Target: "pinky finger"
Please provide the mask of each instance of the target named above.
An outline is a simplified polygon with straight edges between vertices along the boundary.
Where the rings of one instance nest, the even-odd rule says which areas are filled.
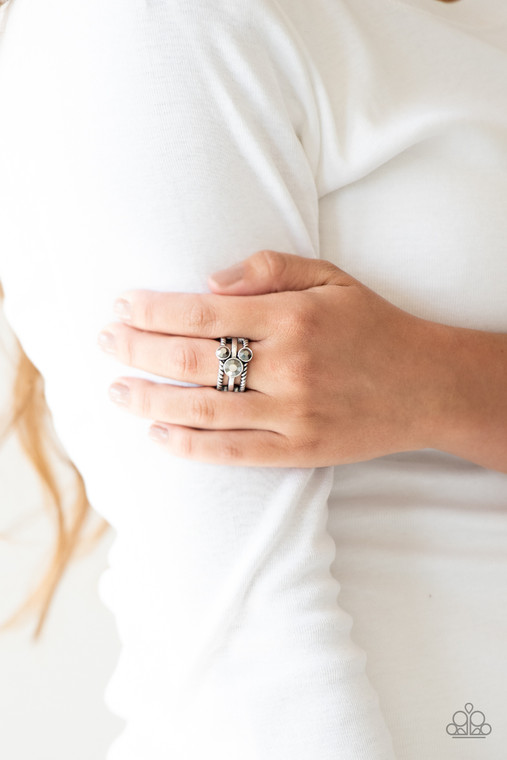
[[[263,430],[230,430],[220,431],[197,429],[163,423],[157,423],[149,428],[149,436],[175,456],[212,464],[223,464],[239,466],[293,466],[293,464],[284,464],[288,451],[288,442],[286,436],[278,432]]]

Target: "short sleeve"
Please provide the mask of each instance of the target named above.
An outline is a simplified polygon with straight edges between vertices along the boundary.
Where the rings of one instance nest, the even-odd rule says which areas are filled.
[[[166,382],[176,382],[125,366],[104,355],[96,345],[97,331],[112,319],[112,300],[126,288],[206,293],[207,275],[263,248],[319,257],[319,210],[313,170],[319,154],[319,127],[306,54],[297,35],[275,3],[238,0],[123,0],[75,2],[70,0],[15,0],[2,41],[0,91],[3,136],[0,145],[0,197],[4,216],[0,232],[0,273],[6,293],[5,312],[23,347],[44,376],[47,397],[59,439],[83,475],[92,506],[110,521],[116,534],[100,589],[115,616],[122,648],[105,696],[108,707],[125,720],[125,729],[112,745],[106,760],[193,760],[204,757],[223,760],[393,760],[392,746],[377,697],[366,675],[366,654],[352,641],[352,617],[339,606],[339,584],[330,571],[336,547],[325,526],[334,468],[272,468],[211,465],[172,456],[147,438],[149,422],[114,408],[106,396],[109,383],[123,373]]]

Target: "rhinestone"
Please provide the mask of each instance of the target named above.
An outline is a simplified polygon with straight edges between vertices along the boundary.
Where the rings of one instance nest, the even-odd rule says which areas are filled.
[[[243,367],[242,362],[234,358],[230,358],[225,362],[224,367],[224,372],[230,377],[236,377],[240,375],[243,371]]]
[[[222,346],[217,349],[215,353],[217,357],[221,360],[227,359],[230,355],[230,349],[226,346]]]
[[[238,358],[243,362],[247,362],[251,360],[253,356],[251,349],[247,347],[244,347],[239,350],[238,354]]]

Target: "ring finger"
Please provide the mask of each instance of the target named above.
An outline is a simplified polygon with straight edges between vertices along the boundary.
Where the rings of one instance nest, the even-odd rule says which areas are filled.
[[[184,337],[144,331],[117,322],[108,324],[104,329],[111,337],[108,346],[100,344],[103,349],[114,355],[119,362],[167,378],[209,386],[216,388],[219,365],[219,360],[214,353],[220,344],[217,340]],[[247,387],[267,394],[269,387],[266,382],[266,373],[262,370],[264,349],[263,342],[247,343],[252,350],[253,358],[248,364]]]

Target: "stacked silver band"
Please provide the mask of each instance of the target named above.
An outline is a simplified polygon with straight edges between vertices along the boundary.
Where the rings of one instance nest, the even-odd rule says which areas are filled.
[[[220,346],[215,353],[219,361],[219,366],[216,390],[225,391],[244,392],[246,387],[246,380],[248,367],[248,363],[253,357],[253,353],[251,349],[247,347],[248,343],[248,339],[244,338],[228,337],[220,338]],[[238,341],[242,341],[243,345],[238,352]],[[226,344],[229,340],[232,342],[230,347]],[[239,384],[235,383],[236,378],[239,378]],[[226,375],[227,379],[224,384],[224,375]]]

